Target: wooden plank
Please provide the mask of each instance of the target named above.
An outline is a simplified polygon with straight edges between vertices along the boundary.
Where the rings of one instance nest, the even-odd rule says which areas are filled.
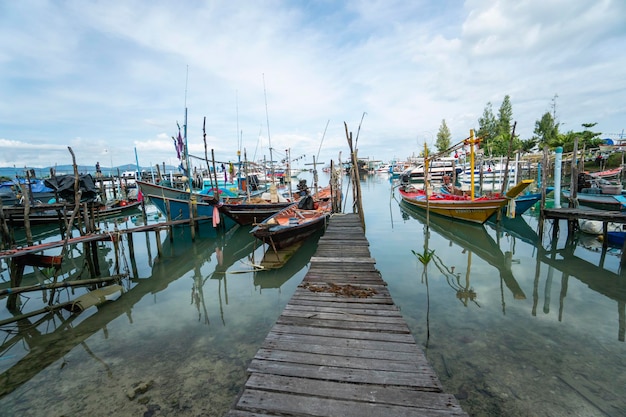
[[[385,323],[398,325],[402,324],[407,325],[401,315],[391,316],[381,316],[369,314],[363,314],[345,313],[341,311],[335,312],[311,311],[304,311],[293,309],[285,309],[280,317],[287,317],[324,320],[335,321],[365,322],[376,323]]]
[[[325,308],[325,307],[341,309],[349,313],[360,309],[377,310],[381,310],[391,312],[398,312],[399,310],[395,304],[391,303],[362,303],[364,304],[344,302],[341,300],[327,300],[311,299],[304,297],[298,299],[297,307],[314,307]],[[291,307],[296,306],[296,304],[287,304]]]
[[[282,333],[329,337],[347,338],[376,341],[386,341],[393,342],[414,344],[415,341],[412,335],[408,333],[385,333],[371,332],[360,330],[346,330],[328,329],[305,326],[289,325],[276,323],[270,331],[277,334]]]
[[[336,336],[328,337],[320,335],[308,335],[293,333],[280,333],[270,332],[267,337],[263,346],[274,347],[281,343],[285,343],[286,345],[299,344],[304,350],[310,346],[322,346],[331,349],[365,350],[372,351],[381,351],[387,354],[405,353],[414,356],[417,361],[427,361],[423,352],[415,343],[413,339],[400,341],[360,339]],[[370,354],[375,355],[375,353]]]
[[[300,341],[288,342],[282,339],[272,339],[268,340],[263,344],[263,348],[266,349],[295,352],[310,353],[321,355],[338,355],[347,358],[390,360],[415,363],[417,352],[394,352],[392,354],[388,351],[377,349],[367,349],[350,347],[328,346],[323,342],[331,338],[322,338],[320,337],[316,339],[309,338],[310,341],[308,345],[301,344]],[[392,347],[393,343],[387,343],[388,347]]]
[[[440,383],[432,371],[423,368],[423,372],[416,371],[412,372],[362,369],[305,364],[253,359],[248,368],[248,372],[253,373],[269,374],[316,379],[320,381],[329,381],[398,386],[403,386],[417,388],[428,391],[443,392]]]
[[[332,320],[324,319],[320,320],[313,318],[305,318],[281,316],[277,319],[277,323],[285,325],[308,326],[322,328],[364,331],[394,333],[408,333],[410,332],[405,323],[396,325],[388,323],[359,322],[348,320]]]
[[[329,292],[331,288],[328,281],[314,281],[306,281],[310,288],[297,288],[295,296],[298,298],[313,299],[321,301],[328,301],[329,298],[337,301],[350,302],[360,302],[364,303],[375,302],[380,302],[384,301],[393,303],[392,299],[389,297],[387,287],[379,285],[360,285],[360,286],[353,281],[347,280],[347,283],[355,287],[367,290],[368,288],[376,292],[366,297],[352,297],[340,295]]]
[[[272,416],[268,414],[263,414],[252,412],[245,411],[241,410],[231,410],[224,416],[227,417],[275,417],[275,415]]]
[[[351,308],[348,312],[346,308],[339,308],[333,302],[329,306],[301,304],[289,304],[286,306],[284,311],[314,312],[335,313],[358,317],[367,315],[393,317],[403,317],[399,309],[396,308],[392,309],[382,309],[356,308]]]
[[[415,360],[404,361],[387,359],[347,356],[342,356],[327,354],[286,350],[270,349],[260,348],[254,358],[255,360],[274,361],[285,363],[303,364],[330,367],[354,369],[359,369],[371,371],[389,371],[393,372],[435,374],[427,363],[418,364]]]
[[[340,247],[345,247],[345,245],[364,246],[369,246],[369,242],[367,240],[357,239],[358,240],[350,239],[333,239],[331,235],[321,236],[318,244],[322,244],[326,242],[326,240],[332,240],[333,246]]]
[[[363,263],[374,264],[376,263],[375,259],[371,258],[357,257],[325,257],[313,256],[311,259],[311,263],[315,262],[323,264],[338,263],[346,264],[347,263],[351,263],[358,264]]]
[[[335,338],[319,336],[314,337],[310,336],[286,334],[272,334],[268,336],[263,344],[263,348],[272,349],[288,350],[294,352],[307,352],[330,355],[334,354],[349,357],[369,358],[371,359],[380,358],[385,359],[391,356],[395,359],[398,358],[402,360],[411,360],[415,362],[427,362],[426,357],[422,351],[407,343],[398,343],[394,342]]]
[[[394,405],[329,399],[327,398],[263,391],[251,389],[246,389],[236,405],[241,408],[254,410],[260,405],[265,409],[277,415],[310,416],[320,417],[331,416],[354,417],[364,417],[376,415],[385,416],[403,417],[416,416],[437,417],[461,415],[451,409],[441,410],[400,406]]]
[[[289,392],[317,397],[350,400],[380,404],[400,405],[420,408],[449,409],[453,410],[460,408],[454,405],[454,397],[445,393],[423,392],[408,388],[371,385],[363,385],[328,382],[322,385],[316,380],[288,377],[277,375],[261,375],[255,374],[247,381],[246,388],[279,392]]]

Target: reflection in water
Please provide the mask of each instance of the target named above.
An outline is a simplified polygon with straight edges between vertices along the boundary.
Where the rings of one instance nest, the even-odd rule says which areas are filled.
[[[323,234],[322,230],[315,232],[307,241],[306,244],[302,245],[288,260],[284,266],[274,269],[262,269],[254,272],[254,286],[261,291],[264,289],[278,289],[296,273],[306,266],[317,249],[317,244],[319,237]]]
[[[471,253],[475,253],[498,270],[501,278],[516,299],[522,300],[527,297],[512,273],[512,265],[516,238],[536,244],[539,240],[537,234],[521,216],[513,219],[504,218],[498,223],[487,223],[495,230],[498,238],[506,233],[511,239],[511,250],[503,253],[500,246],[487,231],[484,226],[465,222],[457,222],[443,217],[432,215],[430,219],[430,227],[440,235],[463,248],[462,253],[467,255],[467,265],[464,285],[460,281],[460,273],[455,271],[455,266],[447,267],[438,255],[436,265],[449,284],[457,292],[457,297],[466,305],[467,300],[474,300],[476,295],[470,284]],[[533,287],[533,301],[531,315],[536,316],[539,303],[539,287],[543,263],[548,267],[544,285],[542,310],[545,315],[550,313],[551,296],[555,271],[561,272],[559,299],[558,320],[563,321],[564,305],[567,294],[569,278],[574,277],[586,284],[594,291],[616,301],[618,308],[618,339],[624,342],[624,306],[626,302],[626,273],[622,270],[615,272],[605,269],[575,255],[577,247],[575,240],[561,249],[556,248],[557,240],[552,242],[550,250],[545,250],[539,245],[536,261],[535,276]],[[427,222],[422,211],[415,210],[400,201],[400,207],[405,218],[412,217],[423,223]],[[503,313],[505,313],[505,301],[503,295],[502,300]],[[601,262],[605,259],[602,255]]]
[[[626,282],[622,268],[615,270],[616,260],[608,261],[605,252],[598,256],[573,240],[561,247],[559,238],[550,241],[550,248],[543,249],[535,230],[524,217],[479,226],[430,215],[430,228],[433,234],[424,236],[438,252],[438,268],[446,282],[465,301],[466,288],[474,291],[486,314],[466,316],[458,325],[459,316],[449,304],[424,312],[430,333],[426,341],[427,353],[446,387],[456,393],[465,409],[476,415],[560,415],[623,416],[623,400],[615,384],[623,388],[624,376],[614,370],[624,366],[620,347],[600,336],[606,327],[617,328],[617,344],[624,342]],[[488,269],[476,262],[476,256],[497,269],[500,276],[501,319],[493,317],[495,288]],[[407,208],[400,202],[399,207],[405,222],[425,223],[425,214]],[[616,302],[617,315],[607,315],[601,307]],[[506,287],[515,301],[506,306]],[[532,289],[532,298],[527,303],[524,288]],[[430,288],[430,299],[441,299]],[[558,310],[554,307],[558,292]]]
[[[461,247],[461,253],[467,256],[467,263],[465,275],[465,283],[461,283],[461,272],[455,272],[456,266],[449,267],[445,266],[441,258],[437,257],[436,265],[445,277],[449,285],[455,290],[457,298],[465,305],[470,301],[478,305],[476,301],[476,292],[470,285],[470,272],[473,252],[496,268],[499,272],[501,280],[513,294],[515,299],[526,299],[525,294],[516,280],[511,269],[511,262],[512,258],[510,254],[505,255],[496,242],[487,232],[484,225],[452,220],[444,217],[433,215],[430,219],[430,227],[440,235],[450,241],[450,245],[455,244]],[[412,217],[423,223],[427,222],[422,211],[413,209],[403,202],[399,202],[404,217]],[[502,304],[503,314],[505,311],[505,304],[504,295],[502,295]]]
[[[20,387],[31,385],[45,374],[54,373],[54,363],[65,373],[78,365],[70,358],[80,355],[79,350],[94,362],[91,366],[102,371],[108,378],[115,380],[123,374],[107,352],[114,348],[114,341],[120,337],[119,326],[135,325],[133,332],[143,332],[146,325],[146,309],[158,303],[157,315],[171,309],[170,304],[179,302],[176,294],[187,276],[192,279],[190,300],[187,286],[187,304],[193,306],[196,321],[209,327],[212,323],[211,316],[219,314],[220,328],[225,328],[228,310],[236,320],[241,314],[234,311],[256,310],[264,304],[261,298],[256,303],[242,302],[241,295],[247,282],[250,288],[278,289],[305,267],[316,245],[304,245],[282,270],[255,272],[252,268],[244,274],[238,266],[236,275],[230,275],[230,269],[239,262],[253,266],[257,242],[249,232],[250,227],[236,227],[223,234],[197,232],[193,242],[188,227],[175,227],[168,233],[145,232],[145,247],[137,244],[141,239],[134,238],[134,254],[121,244],[121,264],[128,264],[130,278],[125,280],[125,292],[118,300],[87,309],[81,314],[58,311],[19,320],[14,325],[2,327],[6,335],[0,346],[0,397],[6,404],[29,404],[29,410],[38,410],[31,402],[24,403]],[[222,337],[226,345],[231,338],[237,338],[240,344],[247,340],[257,346],[266,331],[262,325],[254,331],[247,331],[247,335],[237,335],[242,330],[236,327]],[[116,268],[111,243],[99,245],[100,265],[111,270]],[[64,263],[64,276],[71,276],[82,264],[80,246],[70,252],[76,257]],[[172,306],[179,316],[151,316],[157,320],[180,321],[183,326],[187,313],[182,302],[179,307]],[[245,367],[236,364],[238,372],[224,374],[224,379],[244,378]],[[45,291],[27,301],[29,309],[35,303],[46,303]],[[41,415],[42,410],[23,413],[25,406],[15,408],[15,415]],[[234,279],[235,305],[229,298],[229,281]],[[83,290],[76,289],[65,292],[70,299],[77,297]],[[25,284],[38,281],[34,271],[23,280]],[[231,400],[232,392],[220,391],[224,403]],[[210,348],[232,350],[234,345],[227,346],[220,343]],[[93,394],[103,397],[102,387],[93,386]],[[83,398],[89,398],[90,389],[86,386],[82,391]],[[171,340],[157,344],[166,350]],[[100,341],[93,345],[100,338],[107,343],[103,351]],[[94,408],[86,414],[97,415],[98,407]],[[116,337],[108,342],[113,327]],[[259,319],[267,312],[255,313]],[[45,402],[45,396],[39,396],[38,401]],[[171,366],[181,366],[177,360]],[[246,359],[252,353],[245,351]],[[59,410],[53,414],[65,414]],[[178,348],[188,350],[191,346]],[[280,308],[280,304],[269,311]],[[133,403],[133,407],[144,406]],[[129,405],[120,404],[122,409]],[[133,356],[128,352],[123,356]],[[132,338],[128,342],[135,344]]]

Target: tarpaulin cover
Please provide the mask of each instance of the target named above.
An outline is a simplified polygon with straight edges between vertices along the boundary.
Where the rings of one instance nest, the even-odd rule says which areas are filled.
[[[58,193],[59,197],[71,203],[75,202],[75,194],[74,185],[75,179],[74,175],[63,175],[49,178],[44,180],[46,185],[54,190]],[[79,188],[82,192],[81,197],[81,202],[87,202],[95,200],[98,196],[98,190],[90,174],[79,174]]]

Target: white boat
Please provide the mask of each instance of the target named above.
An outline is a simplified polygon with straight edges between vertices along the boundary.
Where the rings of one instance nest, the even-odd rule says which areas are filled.
[[[481,168],[477,166],[474,170],[474,183],[481,193],[484,192],[498,192],[502,190],[502,184],[507,169],[506,164],[502,162],[496,163],[491,163],[485,162],[482,167],[482,178],[481,175]],[[469,188],[471,183],[471,170],[466,168],[459,174],[458,179],[462,188]],[[515,163],[509,162],[507,182],[505,189],[506,190],[516,184],[516,174]]]
[[[456,158],[446,157],[430,161],[428,165],[428,181],[442,181],[444,176],[454,177],[457,174],[461,172],[462,168],[458,166]],[[417,183],[424,182],[424,173],[425,165],[422,163],[417,166],[406,169],[400,176],[402,182]]]

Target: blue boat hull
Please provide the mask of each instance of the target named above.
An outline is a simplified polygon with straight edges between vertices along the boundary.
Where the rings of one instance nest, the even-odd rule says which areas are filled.
[[[160,196],[153,196],[155,195],[149,197],[151,201],[164,216],[168,218],[168,213],[170,214],[169,218],[172,220],[186,220],[190,219],[190,205],[188,200],[167,199]],[[213,220],[215,206],[207,203],[200,203],[192,204],[193,216],[195,218],[203,217],[205,221]],[[220,225],[227,230],[231,228],[236,224],[234,220],[222,214],[218,211]]]

